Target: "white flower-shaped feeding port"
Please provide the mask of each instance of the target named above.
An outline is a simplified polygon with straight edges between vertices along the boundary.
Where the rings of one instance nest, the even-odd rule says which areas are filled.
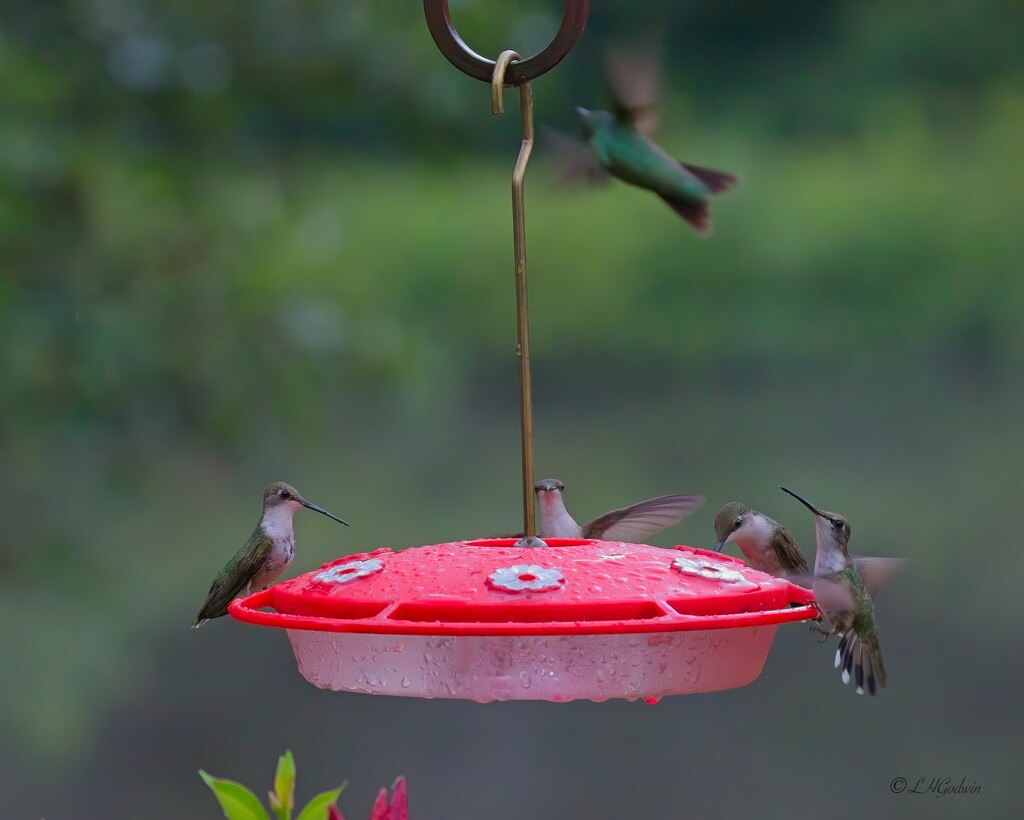
[[[564,576],[558,569],[546,568],[535,565],[514,565],[510,567],[497,569],[488,576],[487,582],[493,588],[508,592],[516,593],[525,591],[538,592],[560,589],[565,580]]]
[[[726,583],[752,583],[741,572],[702,558],[679,556],[673,560],[673,567],[681,573],[718,581]]]
[[[334,566],[315,575],[312,580],[327,583],[345,583],[377,573],[383,569],[383,564],[381,560],[375,559],[355,560]]]

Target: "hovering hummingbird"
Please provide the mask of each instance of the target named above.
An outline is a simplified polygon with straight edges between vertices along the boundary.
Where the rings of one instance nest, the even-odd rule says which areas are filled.
[[[775,576],[786,577],[794,574],[809,576],[810,570],[806,559],[790,532],[775,520],[735,500],[724,505],[717,514],[714,523],[716,538],[715,551],[720,552],[725,544],[732,540],[736,542],[750,566],[758,570]]]
[[[563,498],[564,484],[556,479],[544,479],[536,483],[535,489],[540,511],[541,538],[584,538],[632,542],[641,542],[655,533],[676,523],[700,507],[705,497],[698,495],[672,494],[650,499],[627,507],[609,512],[581,527],[566,510]]]
[[[613,111],[592,111],[582,107],[575,108],[583,124],[585,141],[589,148],[589,158],[577,153],[568,164],[566,176],[583,176],[593,181],[604,180],[610,175],[657,194],[703,237],[711,232],[710,196],[726,191],[739,180],[732,174],[677,161],[651,139],[657,126],[656,73],[652,58],[613,52],[609,57],[607,75],[613,106]],[[564,145],[561,153],[569,155]]]
[[[283,572],[293,559],[295,550],[292,519],[295,512],[303,507],[316,511],[346,526],[347,522],[320,507],[305,500],[297,490],[284,482],[274,482],[263,493],[262,515],[252,535],[227,563],[213,581],[206,599],[191,627],[196,629],[207,620],[225,615],[231,601],[237,597],[266,588]]]
[[[862,559],[870,584],[863,576],[847,551],[851,530],[848,520],[836,513],[823,511],[787,488],[779,488],[800,501],[814,514],[816,530],[816,552],[813,587],[817,603],[831,624],[830,631],[821,630],[824,640],[836,633],[840,638],[834,666],[841,669],[843,682],[848,684],[853,676],[858,694],[863,694],[865,688],[873,696],[878,688],[885,688],[887,679],[882,659],[871,594],[902,562],[898,560],[877,558]]]

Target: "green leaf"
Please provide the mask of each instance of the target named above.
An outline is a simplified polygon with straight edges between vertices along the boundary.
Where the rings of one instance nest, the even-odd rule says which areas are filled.
[[[274,783],[274,791],[271,798],[271,804],[279,820],[290,820],[292,810],[294,806],[294,795],[296,775],[296,767],[294,757],[290,750],[286,750],[279,760]]]
[[[328,813],[329,807],[335,804],[342,791],[348,783],[346,782],[335,790],[331,791],[323,792],[313,797],[301,812],[297,820],[326,820]]]
[[[214,793],[224,813],[227,820],[269,820],[268,816],[255,794],[243,785],[233,781],[215,778],[201,769],[198,773]]]

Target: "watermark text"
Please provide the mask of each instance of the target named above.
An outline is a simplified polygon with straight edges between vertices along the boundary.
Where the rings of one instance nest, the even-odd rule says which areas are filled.
[[[895,794],[930,795],[939,798],[954,795],[962,795],[981,794],[982,786],[975,781],[964,778],[957,782],[953,777],[917,778],[909,783],[906,778],[896,777],[890,783],[890,791]]]

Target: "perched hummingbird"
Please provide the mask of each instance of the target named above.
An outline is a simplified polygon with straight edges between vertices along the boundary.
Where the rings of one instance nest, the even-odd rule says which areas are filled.
[[[564,484],[556,479],[544,479],[536,483],[535,489],[540,511],[541,538],[585,538],[632,542],[640,542],[657,532],[676,523],[700,507],[705,497],[698,495],[672,494],[650,499],[627,507],[609,512],[581,527],[566,510],[563,499]]]
[[[575,110],[583,122],[585,140],[590,149],[590,167],[584,167],[581,160],[574,163],[576,175],[596,180],[610,175],[657,194],[701,235],[706,236],[711,232],[710,196],[723,192],[739,181],[735,175],[677,161],[651,139],[657,124],[655,93],[656,73],[652,59],[613,53],[608,62],[608,80],[613,103],[613,111],[593,111],[580,107]]]
[[[793,537],[787,529],[771,518],[739,502],[729,502],[722,507],[716,516],[714,523],[716,538],[715,550],[720,552],[725,544],[732,540],[736,542],[750,566],[760,571],[779,577],[795,575],[810,576],[810,570],[805,557]]]
[[[867,584],[847,551],[851,529],[847,519],[835,513],[823,511],[787,488],[779,488],[800,501],[814,514],[816,530],[816,552],[813,587],[817,603],[831,624],[831,631],[820,630],[826,639],[834,633],[840,636],[834,667],[841,668],[843,682],[848,684],[852,675],[859,695],[866,689],[873,696],[878,688],[885,688],[887,679],[881,655],[871,593],[901,562],[889,559],[870,559],[872,584]]]
[[[274,482],[263,493],[262,515],[252,535],[228,562],[213,581],[206,599],[191,627],[196,629],[207,620],[225,615],[233,599],[265,588],[278,578],[293,559],[295,550],[292,519],[295,512],[303,507],[319,512],[348,527],[348,523],[320,507],[305,500],[297,490],[284,482]]]

